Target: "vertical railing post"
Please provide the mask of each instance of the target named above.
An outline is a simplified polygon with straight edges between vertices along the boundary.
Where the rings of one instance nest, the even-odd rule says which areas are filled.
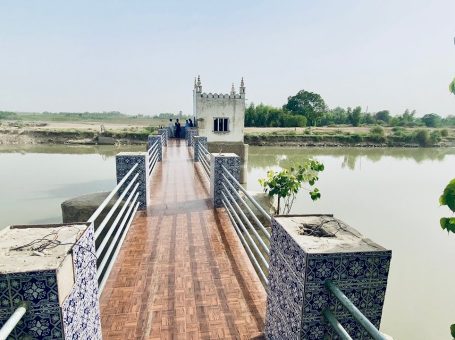
[[[187,146],[192,146],[194,145],[194,141],[193,138],[198,135],[198,129],[194,127],[190,128],[187,128],[186,131],[186,135],[185,135],[187,143]]]
[[[160,134],[163,138],[163,147],[166,146],[167,146],[168,136],[168,129],[164,128],[160,129],[158,129],[158,134]]]
[[[365,330],[326,287],[327,280],[333,281],[373,325],[379,329],[386,289],[391,257],[391,251],[385,249],[362,235],[357,231],[330,215],[320,216],[294,216],[279,216],[272,218],[272,231],[270,247],[269,284],[266,313],[265,334],[267,339],[285,338],[290,339],[322,339],[326,336],[331,339],[335,337],[334,331],[322,315],[324,311],[331,311],[339,322],[354,339],[370,339]]]
[[[135,173],[139,173],[138,180],[139,185],[138,190],[138,194],[139,210],[146,210],[148,204],[149,198],[149,185],[147,184],[149,179],[148,158],[148,152],[123,152],[116,155],[116,173],[117,183],[121,181],[122,179],[135,164],[138,163],[138,167],[136,168]],[[121,193],[129,183],[128,180],[119,190]]]
[[[222,165],[234,176],[237,181],[240,179],[240,157],[233,153],[212,153],[210,162],[210,193],[213,205],[214,208],[218,208],[223,207],[222,199],[223,181],[223,172]]]
[[[194,155],[193,153],[194,158],[194,162],[199,162],[199,161],[201,154],[200,146],[202,145],[203,146],[207,149],[208,148],[207,137],[199,136],[195,136],[193,137]]]
[[[158,141],[158,161],[162,161],[162,147],[163,147],[162,143],[162,139],[161,135],[149,135],[148,137],[147,146],[147,150],[149,150],[151,146],[156,142],[154,141]]]

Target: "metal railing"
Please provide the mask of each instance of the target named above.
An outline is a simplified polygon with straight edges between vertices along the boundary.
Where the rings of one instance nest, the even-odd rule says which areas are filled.
[[[226,167],[222,166],[222,202],[235,229],[251,261],[262,281],[264,285],[268,285],[268,279],[270,247],[270,233],[266,226],[260,221],[248,203],[248,201],[265,217],[266,221],[271,221],[271,217],[251,196],[241,185],[232,174],[228,171]],[[244,197],[240,195],[239,191],[243,193]]]
[[[387,337],[378,330],[362,313],[349,299],[336,285],[335,283],[328,279],[325,283],[326,287],[329,291],[342,305],[351,315],[365,330],[374,340],[387,340]],[[352,340],[352,338],[349,334],[341,324],[336,318],[336,316],[328,309],[323,310],[323,316],[339,337],[340,339],[345,340]]]
[[[148,156],[149,161],[148,166],[149,171],[148,175],[150,176],[150,175],[154,168],[159,158],[159,152],[158,148],[160,147],[158,140],[155,140],[155,141],[148,150]],[[163,145],[163,135],[161,135],[161,145]]]
[[[208,158],[210,155],[210,154],[206,147],[200,143],[199,144],[198,146],[200,151],[199,160],[208,177],[210,178],[210,166]]]
[[[0,340],[6,340],[11,333],[27,311],[27,305],[25,302],[21,302],[13,313],[9,318],[2,326],[0,330]]]
[[[89,219],[88,222],[94,223],[95,233],[95,244],[97,260],[97,277],[100,293],[101,293],[122,245],[139,205],[138,198],[139,194],[138,190],[139,184],[138,178],[139,174],[136,170],[138,166],[137,162],[122,179],[101,204]],[[115,202],[106,213],[105,211],[107,206],[115,198]]]
[[[262,215],[265,222],[270,225],[271,217],[261,206],[242,186],[226,167],[221,166],[222,170],[222,203],[249,257],[264,285],[268,285],[268,279],[270,247],[270,231],[260,220],[257,215]],[[334,295],[340,302],[350,313],[355,320],[361,325],[374,340],[385,340],[387,339],[358,309],[341,291],[333,282],[327,281],[325,284],[330,293]],[[353,340],[334,315],[329,309],[325,309],[322,314],[328,323],[342,340]],[[251,207],[255,207],[259,213],[254,213]]]

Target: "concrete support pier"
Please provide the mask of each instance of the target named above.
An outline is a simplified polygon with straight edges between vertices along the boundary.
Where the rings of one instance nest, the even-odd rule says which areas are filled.
[[[101,339],[101,331],[98,286],[96,276],[96,260],[93,224],[69,224],[67,225],[48,225],[10,226],[0,232],[0,302],[0,325],[4,324],[21,302],[26,304],[26,312],[9,337],[15,339]],[[45,247],[46,241],[38,241],[45,238],[61,245],[54,247]]]
[[[272,219],[272,229],[269,282],[265,332],[267,339],[293,339],[320,340],[326,336],[330,339],[335,338],[335,333],[322,316],[323,311],[329,308],[353,339],[371,339],[362,327],[325,286],[326,280],[331,280],[374,325],[379,329],[386,288],[392,251],[387,250],[368,239],[341,221],[329,216],[281,216]]]
[[[240,157],[235,154],[231,153],[211,153],[211,160],[210,169],[211,173],[210,178],[210,193],[214,207],[217,208],[223,207],[222,200],[222,192],[223,188],[222,184],[223,180],[223,172],[222,165],[238,180],[240,179],[240,163],[241,165]]]

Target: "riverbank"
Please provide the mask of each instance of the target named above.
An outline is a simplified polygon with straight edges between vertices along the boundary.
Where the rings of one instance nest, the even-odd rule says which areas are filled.
[[[455,147],[455,129],[406,128],[358,127],[319,127],[312,128],[245,128],[245,136],[244,140],[246,144],[257,146],[283,146],[306,147],[425,147],[429,146],[436,147]],[[9,124],[0,126],[0,145],[60,144],[65,145],[127,145],[142,144],[146,142],[147,136],[154,133],[158,127],[150,126],[115,124],[107,124],[103,126],[101,131],[99,121],[89,123],[50,123],[43,125],[37,124],[13,125]]]

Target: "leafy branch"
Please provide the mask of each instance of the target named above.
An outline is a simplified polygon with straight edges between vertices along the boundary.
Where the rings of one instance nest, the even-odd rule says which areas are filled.
[[[309,184],[309,188],[303,188],[309,191],[310,198],[314,201],[320,198],[321,196],[319,189],[313,186],[318,181],[319,172],[324,171],[324,165],[316,160],[309,159],[300,164],[296,164],[288,169],[284,169],[278,172],[272,170],[268,170],[266,178],[259,179],[259,182],[269,196],[278,196],[277,214],[288,214],[290,211],[294,203],[296,195],[305,183]],[[282,200],[284,204],[282,211],[281,210],[281,204]]]
[[[455,212],[455,178],[449,182],[449,183],[444,190],[442,194],[439,199],[439,203],[442,205],[447,205],[452,212]],[[447,230],[448,234],[449,232],[455,233],[455,217],[444,217],[440,219],[440,224],[443,230]]]

